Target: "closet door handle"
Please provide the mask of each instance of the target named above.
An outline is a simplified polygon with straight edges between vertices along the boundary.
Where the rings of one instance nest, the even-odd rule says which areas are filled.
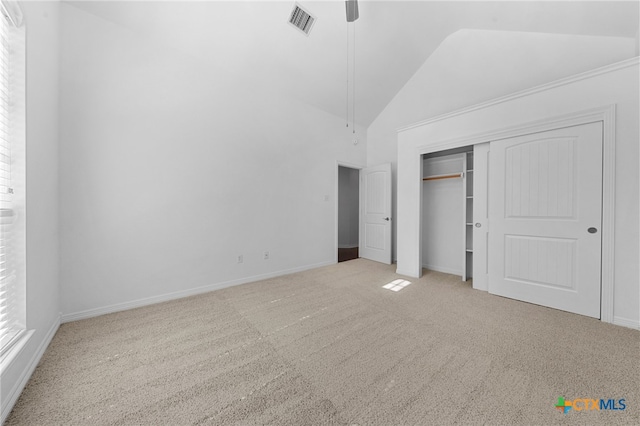
[[[389,217],[385,217],[384,219],[383,217],[383,220],[388,221],[390,221],[390,218]]]
[[[589,227],[587,231],[592,234],[594,234],[598,232],[597,228],[593,227]]]

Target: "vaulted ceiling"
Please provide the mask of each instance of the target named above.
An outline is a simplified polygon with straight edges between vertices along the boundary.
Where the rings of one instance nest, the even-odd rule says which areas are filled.
[[[236,76],[235,80],[277,89],[336,116],[345,116],[347,112],[347,77],[353,70],[348,71],[348,32],[344,1],[298,1],[300,5],[318,18],[308,37],[287,23],[295,1],[285,1],[79,1],[67,3],[191,55],[214,68],[225,68]],[[472,29],[612,37],[637,38],[639,23],[638,1],[588,1],[534,2],[512,1],[485,2],[481,1],[387,1],[359,0],[360,19],[355,22],[355,80],[356,117],[356,122],[367,127],[446,38],[460,29]],[[352,25],[349,44],[353,50],[354,38]]]

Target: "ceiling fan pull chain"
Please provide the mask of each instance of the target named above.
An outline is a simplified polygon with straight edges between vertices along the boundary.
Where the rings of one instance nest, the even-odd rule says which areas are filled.
[[[347,31],[346,32],[347,38],[346,36],[347,41],[346,46],[347,46],[346,53],[346,77],[347,75],[346,82],[346,109],[345,107],[346,115],[346,127],[349,128],[349,25],[347,21],[346,27]]]
[[[352,83],[353,91],[353,111],[352,115],[353,133],[354,135],[356,132],[356,127],[355,123],[356,113],[356,26],[354,20],[353,25],[353,85]]]

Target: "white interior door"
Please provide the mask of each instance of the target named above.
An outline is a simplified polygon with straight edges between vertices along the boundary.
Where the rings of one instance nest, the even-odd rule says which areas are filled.
[[[360,170],[360,209],[359,256],[365,258],[391,265],[391,198],[392,194],[391,169],[390,162],[380,165]]]
[[[494,294],[597,318],[600,317],[601,272],[602,150],[602,124],[598,122],[491,142],[490,149],[490,180],[489,217],[491,229],[489,236],[489,292]]]
[[[473,168],[474,172],[473,185],[473,218],[472,222],[473,244],[473,288],[479,290],[487,291],[488,285],[488,234],[489,230],[488,211],[488,179],[489,157],[489,143],[483,143],[474,145],[474,163]]]

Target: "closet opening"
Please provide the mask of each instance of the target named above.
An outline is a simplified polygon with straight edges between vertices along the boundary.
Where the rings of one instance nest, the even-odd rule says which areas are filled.
[[[469,281],[473,278],[474,190],[474,146],[472,145],[422,155],[422,239],[422,268],[460,276],[462,281]]]

